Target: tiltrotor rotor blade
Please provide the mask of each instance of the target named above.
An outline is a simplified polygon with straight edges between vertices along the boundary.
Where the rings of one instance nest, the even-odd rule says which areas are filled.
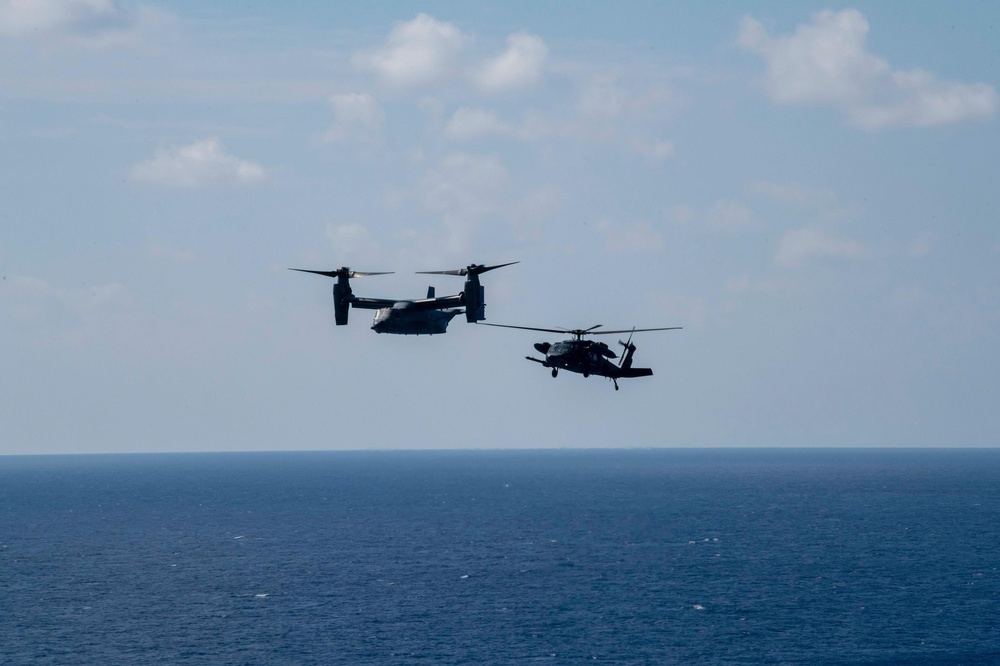
[[[323,271],[304,269],[290,268],[289,270],[316,274],[334,278],[344,277],[351,278],[389,274],[393,272],[372,272],[354,271],[348,268],[344,267],[333,271]]]
[[[519,263],[519,260],[498,265],[490,266],[471,264],[465,268],[441,271],[418,271],[417,274],[436,274],[447,275],[464,276],[470,274],[477,275],[499,268]]]

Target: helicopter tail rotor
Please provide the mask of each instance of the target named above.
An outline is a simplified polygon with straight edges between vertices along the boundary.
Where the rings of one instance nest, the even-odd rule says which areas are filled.
[[[633,356],[636,350],[636,346],[631,342],[634,332],[634,328],[630,333],[630,334],[626,342],[620,340],[618,341],[624,348],[619,367],[626,370],[631,368],[633,360]]]

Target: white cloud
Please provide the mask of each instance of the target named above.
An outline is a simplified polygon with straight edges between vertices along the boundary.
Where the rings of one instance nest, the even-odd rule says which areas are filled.
[[[674,156],[675,152],[675,148],[673,143],[669,141],[648,142],[634,141],[632,145],[637,152],[656,161],[663,161]]]
[[[809,227],[794,230],[787,232],[780,242],[775,261],[780,265],[787,266],[801,266],[814,259],[835,258],[843,258],[850,259],[862,257],[867,253],[867,247],[851,239],[833,236],[819,228]]]
[[[653,291],[648,296],[650,313],[654,321],[682,323],[685,329],[702,328],[707,321],[710,313],[709,305],[700,297]]]
[[[607,119],[615,119],[625,110],[627,103],[627,95],[616,83],[613,79],[599,78],[590,82],[583,90],[578,103],[578,110],[584,117]]]
[[[604,239],[607,249],[613,253],[652,253],[659,252],[662,248],[662,241],[660,236],[650,223],[645,221],[638,221],[630,225],[616,225],[607,219],[598,221],[597,228]]]
[[[471,238],[479,221],[500,210],[505,195],[510,187],[510,178],[506,169],[500,161],[494,158],[463,153],[452,153],[444,158],[439,166],[424,178],[420,186],[420,197],[425,209],[441,214],[448,234],[447,245],[451,251],[462,253],[468,252]]]
[[[523,32],[508,35],[506,50],[495,58],[487,62],[473,74],[473,81],[480,90],[493,93],[521,89],[535,85],[541,80],[548,52],[548,48],[540,37]]]
[[[757,278],[748,274],[744,274],[736,278],[728,281],[725,286],[725,292],[733,294],[755,293],[770,294],[789,291],[792,287],[791,283],[785,280],[779,279],[763,279]]]
[[[543,185],[525,193],[523,197],[511,207],[509,214],[511,219],[520,230],[530,232],[549,220],[564,207],[566,199],[566,192],[555,185]]]
[[[365,257],[369,258],[378,252],[378,245],[367,228],[359,224],[343,224],[339,225],[331,223],[326,226],[326,235],[339,261],[346,261],[350,262]]]
[[[693,222],[697,217],[697,211],[693,206],[686,204],[677,204],[671,212],[671,216],[674,221],[679,224],[687,224]]]
[[[828,190],[807,187],[795,184],[770,181],[755,181],[748,186],[749,191],[756,195],[780,204],[792,206],[814,206],[833,203],[835,199],[834,195]]]
[[[330,105],[334,113],[334,122],[330,129],[325,133],[324,138],[329,141],[342,141],[353,140],[363,142],[378,142],[381,137],[381,131],[385,118],[385,113],[374,97],[365,93],[344,93],[333,95],[330,99]]]
[[[57,31],[97,31],[111,27],[117,27],[126,22],[123,11],[111,0],[0,0],[0,32],[13,36],[24,36]]]
[[[723,229],[737,230],[750,228],[754,222],[755,218],[752,210],[742,203],[729,201],[717,201],[707,213],[707,221],[712,226]]]
[[[131,176],[135,181],[154,186],[192,189],[205,187],[253,185],[265,180],[265,170],[258,164],[240,159],[227,153],[219,139],[212,138],[187,145],[158,150],[152,159],[136,165],[131,172]]]
[[[460,210],[476,216],[494,208],[492,204],[509,185],[509,176],[506,169],[500,161],[495,158],[464,153],[452,153],[444,158],[439,168],[430,174],[424,182],[425,200],[431,210]]]
[[[849,9],[839,12],[828,10],[815,14],[812,24],[800,25],[791,36],[771,38],[761,23],[750,17],[743,18],[739,39],[743,47],[762,56],[767,62],[765,85],[772,99],[779,104],[827,103],[843,109],[853,124],[868,131],[890,127],[927,127],[966,119],[992,117],[997,105],[997,94],[991,86],[982,83],[965,84],[939,80],[931,73],[918,69],[906,72],[894,70],[887,62],[865,50],[869,26],[865,16],[856,10]]]
[[[934,234],[927,232],[922,232],[913,242],[910,247],[909,252],[910,257],[916,259],[920,259],[929,255],[932,251],[935,239]]]
[[[842,224],[858,220],[861,214],[856,206],[840,202],[833,190],[805,186],[796,184],[770,181],[755,181],[746,186],[747,191],[784,209],[791,209],[795,215],[807,214],[817,223]]]
[[[460,107],[453,115],[444,128],[444,133],[447,138],[454,140],[469,140],[491,135],[508,135],[513,133],[513,128],[491,111],[476,108]]]
[[[61,316],[68,311],[77,317],[85,317],[109,307],[120,305],[128,300],[126,290],[122,285],[114,283],[76,289],[55,286],[42,279],[21,275],[14,275],[4,279],[0,285],[0,311],[8,314],[18,320],[36,320],[46,318],[65,323]]]
[[[518,123],[508,122],[492,111],[479,108],[459,107],[443,128],[445,138],[455,141],[468,141],[490,136],[499,136],[512,137],[526,142],[550,136],[554,133],[548,122],[537,113],[527,112]]]
[[[146,254],[149,258],[159,262],[166,262],[176,264],[185,264],[194,262],[198,258],[198,254],[194,249],[188,248],[181,248],[166,242],[160,241],[150,241],[145,247]]]
[[[763,56],[768,62],[767,84],[769,92],[776,101],[783,103],[812,102],[842,102],[860,98],[890,71],[888,64],[865,51],[865,43],[868,32],[868,22],[857,10],[847,10],[837,13],[827,10],[816,15],[814,24],[799,26],[793,36],[771,39],[760,23],[749,17],[743,18],[740,35],[740,42],[742,46]]]
[[[851,116],[856,125],[865,129],[873,130],[895,126],[928,127],[973,118],[988,118],[993,116],[998,103],[997,93],[992,87],[984,83],[964,84],[938,80],[933,74],[920,70],[914,70],[907,72],[892,72],[892,86],[887,92],[885,103],[874,102],[851,109]]]
[[[458,57],[468,40],[455,25],[440,21],[421,13],[411,21],[396,24],[382,47],[374,50],[356,53],[351,61],[357,69],[373,72],[381,82],[391,87],[407,89],[438,85],[446,81],[455,74]]]
[[[31,39],[57,37],[82,46],[101,48],[124,45],[136,41],[140,23],[151,18],[155,12],[148,10],[133,12],[125,10],[112,0],[0,0],[0,34],[10,37]]]

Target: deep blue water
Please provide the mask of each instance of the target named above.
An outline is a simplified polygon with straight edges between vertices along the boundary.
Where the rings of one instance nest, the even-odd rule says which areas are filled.
[[[631,664],[1000,663],[1000,450],[611,450],[607,451],[297,453],[33,457],[0,457],[0,664],[439,664],[602,663]]]

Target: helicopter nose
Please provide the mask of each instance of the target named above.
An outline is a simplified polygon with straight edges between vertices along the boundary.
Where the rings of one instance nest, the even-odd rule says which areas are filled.
[[[539,352],[543,354],[547,354],[551,346],[551,344],[547,342],[541,343],[535,343],[534,348]]]

